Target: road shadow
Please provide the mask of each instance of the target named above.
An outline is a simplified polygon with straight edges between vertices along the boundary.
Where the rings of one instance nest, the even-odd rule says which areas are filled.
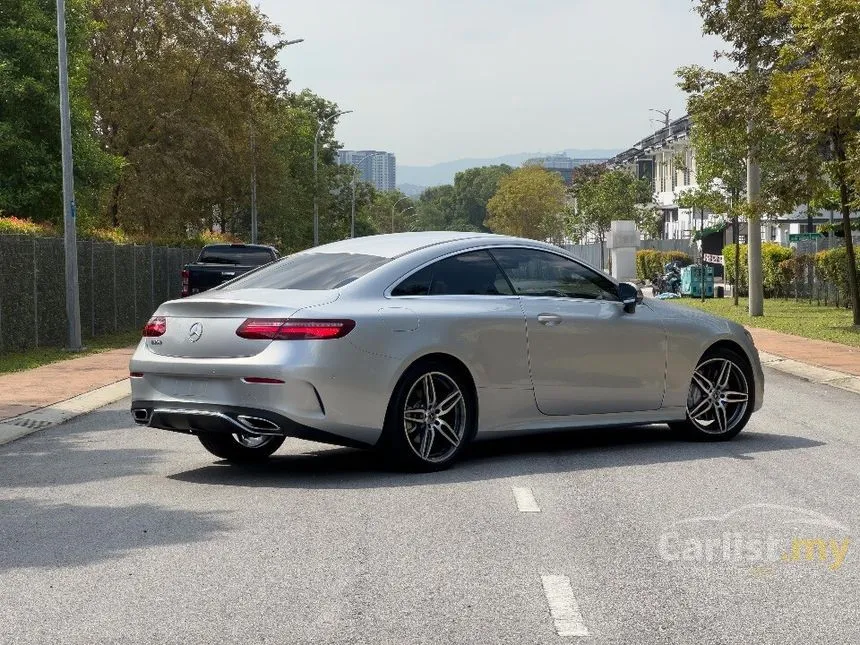
[[[94,411],[63,424],[45,429],[0,447],[0,488],[22,488],[78,484],[141,474],[148,472],[152,463],[160,461],[166,451],[139,447],[121,447],[113,448],[95,447],[96,443],[104,445],[103,433],[108,432],[133,432],[136,428],[129,429],[128,409],[108,409]]]
[[[119,557],[131,551],[156,546],[176,545],[208,540],[229,529],[228,524],[212,513],[169,509],[148,504],[114,507],[47,503],[26,499],[0,500],[0,572],[24,567],[75,567]]]
[[[170,479],[194,484],[244,486],[251,487],[343,489],[415,486],[488,480],[535,474],[548,474],[635,465],[650,465],[722,458],[753,460],[757,454],[822,446],[823,442],[790,435],[751,432],[743,433],[731,442],[709,443],[682,441],[665,426],[586,429],[475,442],[461,461],[448,471],[426,474],[415,474],[391,471],[376,452],[342,448],[323,448],[299,454],[275,455],[265,463],[252,466],[237,466],[221,462],[169,475]]]

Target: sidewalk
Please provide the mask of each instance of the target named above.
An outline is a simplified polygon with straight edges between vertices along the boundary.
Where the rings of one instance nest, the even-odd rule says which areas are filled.
[[[0,423],[8,419],[67,400],[128,378],[128,365],[134,348],[124,348],[54,363],[26,371],[0,375]]]
[[[760,352],[764,352],[803,363],[855,376],[860,376],[860,349],[826,341],[814,340],[765,329],[748,327]]]

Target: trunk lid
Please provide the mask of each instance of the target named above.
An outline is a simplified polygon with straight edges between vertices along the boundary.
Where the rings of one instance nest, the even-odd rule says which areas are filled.
[[[162,336],[145,339],[148,349],[157,355],[185,358],[210,358],[214,359],[251,357],[261,352],[273,341],[244,339],[236,335],[236,331],[247,318],[267,318],[284,319],[292,316],[301,309],[333,302],[339,297],[336,291],[311,291],[268,289],[250,289],[246,290],[214,291],[183,299],[166,302],[160,306],[154,315],[164,317],[166,321],[166,331]]]

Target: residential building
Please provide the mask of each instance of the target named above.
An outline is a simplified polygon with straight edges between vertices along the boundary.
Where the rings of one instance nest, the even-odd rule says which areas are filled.
[[[573,171],[576,167],[587,164],[594,163],[605,163],[607,159],[586,159],[572,158],[565,155],[552,155],[544,157],[538,157],[526,160],[522,165],[539,165],[549,170],[559,173],[567,185],[571,185]]]
[[[396,189],[396,159],[394,154],[385,151],[369,150],[339,150],[338,155],[338,164],[343,165],[352,165],[358,167],[358,180],[372,184],[379,191],[392,191]]]

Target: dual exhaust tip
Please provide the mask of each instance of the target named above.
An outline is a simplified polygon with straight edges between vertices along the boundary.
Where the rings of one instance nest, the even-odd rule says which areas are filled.
[[[206,410],[169,409],[160,409],[134,408],[132,414],[135,422],[140,425],[162,427],[166,429],[175,429],[171,423],[164,417],[175,416],[182,416],[190,429],[201,431],[211,431],[213,420],[222,422],[225,431],[238,431],[258,435],[285,436],[279,425],[269,419],[243,414],[232,416],[225,413]]]

